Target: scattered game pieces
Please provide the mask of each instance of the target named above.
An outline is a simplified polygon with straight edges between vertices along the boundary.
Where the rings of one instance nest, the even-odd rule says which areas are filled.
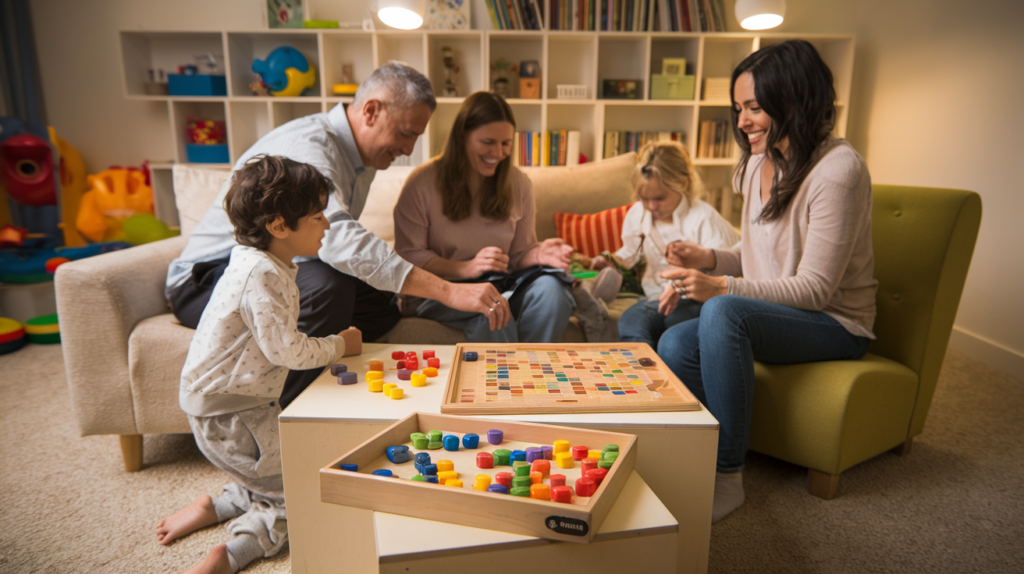
[[[440,367],[440,362],[439,358],[428,358],[426,360],[428,367],[436,369]]]
[[[437,430],[432,430],[427,433],[428,438],[432,442],[440,442],[443,437],[443,431]]]
[[[592,479],[584,477],[575,481],[575,485],[576,495],[582,497],[589,497],[593,495],[597,488],[597,486]]]
[[[535,499],[542,500],[550,500],[550,489],[549,485],[541,484],[533,484],[530,488],[530,496]]]
[[[560,452],[555,455],[555,461],[559,468],[568,469],[574,468],[574,461],[571,454],[568,452]]]
[[[600,469],[609,469],[613,466],[614,462],[615,461],[609,460],[600,460],[602,461],[598,461],[597,466]]]
[[[438,478],[435,473],[435,475],[425,475],[424,478],[426,482],[434,484],[439,484],[439,480]]]
[[[552,501],[563,503],[571,503],[572,491],[570,487],[563,485],[552,485],[550,488],[550,496]]]
[[[500,445],[503,441],[503,431],[499,430],[492,429],[487,431],[487,439],[489,444],[494,445]]]
[[[593,480],[598,487],[602,482],[608,473],[608,469],[599,468],[592,470],[588,471],[585,475],[586,478]]]
[[[369,360],[369,371],[384,371],[384,365],[383,361],[377,360]]]
[[[512,463],[513,472],[514,476],[519,477],[528,477],[531,471],[530,464],[523,461],[517,461]]]
[[[425,447],[429,450],[438,450],[443,448],[443,443],[440,441],[428,441],[427,447]]]
[[[532,479],[528,476],[514,476],[512,479],[512,487],[514,488],[526,486],[527,487],[531,486],[533,483]]]
[[[566,452],[570,451],[570,446],[569,441],[565,440],[555,440],[553,443],[553,452],[556,457],[559,453]]]
[[[384,375],[383,370],[371,370],[366,373],[365,377],[367,382],[375,380],[383,380]]]
[[[604,455],[603,451],[597,450],[591,450],[588,454],[588,458],[593,458],[598,460],[602,459]]]
[[[459,437],[455,435],[449,435],[444,437],[443,442],[445,450],[454,452],[459,450]]]
[[[588,457],[588,458],[581,460],[580,463],[583,475],[585,476],[588,470],[592,470],[598,468],[598,459]]]
[[[461,480],[455,479],[450,479],[445,481],[444,485],[448,487],[462,488],[463,484]]]
[[[510,454],[510,461],[514,462],[517,461],[526,461],[525,455],[525,451],[516,449],[518,450],[512,450]]]
[[[382,388],[383,392],[385,396],[389,396],[391,390],[397,387],[397,384],[393,383],[383,383]]]
[[[358,465],[356,464],[346,463],[342,463],[340,466],[340,470],[346,471],[350,471],[354,472],[358,471]]]
[[[416,453],[414,460],[414,465],[417,471],[422,474],[426,465],[431,463],[430,456],[428,453],[421,453]]]
[[[426,478],[422,475],[415,475],[410,479],[413,481],[422,482],[426,482]]]
[[[383,384],[384,386],[383,380],[372,380],[368,382],[368,390],[371,392],[383,392]]]
[[[540,447],[529,447],[525,450],[526,454],[525,462],[531,463],[536,460],[544,458],[544,454]]]
[[[512,484],[512,474],[508,472],[497,472],[494,477],[495,482],[506,487],[507,488],[511,488]]]
[[[332,375],[336,376],[342,373],[347,372],[347,364],[334,364],[330,367],[330,371]]]
[[[392,477],[393,475],[392,471],[388,469],[379,469],[371,472],[372,475],[387,477]]]
[[[549,480],[550,484],[553,488],[559,486],[564,486],[566,482],[566,476],[561,474],[551,474]]]
[[[411,359],[407,358],[404,362],[405,364],[404,368],[409,370],[414,371],[419,369],[419,363],[417,359]]]
[[[529,497],[530,495],[530,486],[514,486],[509,492],[512,496]]]
[[[429,367],[429,366],[422,369],[424,377],[429,378],[433,378],[438,376],[438,369],[435,367]]]
[[[511,451],[506,449],[497,449],[493,451],[493,462],[494,466],[511,466],[511,461],[510,457],[511,455]]]
[[[472,433],[468,433],[463,436],[462,441],[463,446],[468,449],[474,449],[478,448],[479,444],[479,435]]]
[[[493,455],[490,453],[482,452],[477,454],[476,459],[476,463],[478,468],[485,469],[489,469],[494,467],[494,462]]]
[[[578,461],[588,457],[589,453],[589,447],[580,445],[582,446],[573,446],[571,449],[571,453],[574,460]]]
[[[604,446],[604,452],[619,452],[619,446],[614,444],[608,444]]]
[[[402,360],[397,361],[396,368],[399,370],[406,369],[406,362],[404,359]]]
[[[407,381],[410,380],[412,372],[411,370],[399,368],[398,373],[398,379]]]
[[[482,491],[487,491],[491,485],[492,479],[490,475],[484,474],[479,474],[475,476],[475,481],[473,487],[475,490]]]
[[[397,388],[392,388],[386,396],[393,400],[399,400],[403,398],[404,394],[404,390],[401,388],[395,387]]]
[[[543,482],[543,477],[544,477],[543,473],[535,471],[531,471],[529,475],[532,484],[539,484]]]
[[[467,362],[474,362],[478,360],[478,353],[471,351],[464,353],[463,360]]]
[[[426,375],[418,373],[412,373],[410,377],[411,386],[416,387],[421,387],[426,386]]]
[[[421,435],[418,437],[414,437],[410,440],[413,444],[413,447],[419,450],[427,449],[427,446],[429,441],[426,436],[419,433],[415,433]]]
[[[357,374],[353,372],[342,372],[337,375],[338,384],[343,385],[349,385],[356,384],[358,380]]]
[[[487,492],[502,494],[509,494],[508,487],[502,484],[492,484],[487,488]]]
[[[409,447],[404,445],[387,447],[386,452],[387,457],[390,462],[398,464],[406,462],[412,459],[409,453]]]
[[[423,350],[422,355],[423,359],[427,359],[434,358],[435,356],[435,351],[433,350]]]
[[[427,476],[437,476],[438,472],[437,464],[429,463],[424,465],[423,469],[421,472],[422,475]]]
[[[445,483],[449,480],[458,479],[459,474],[454,470],[450,470],[442,471],[440,470],[437,472],[437,476],[440,483]]]
[[[404,358],[405,357],[405,353],[401,351],[393,351],[391,357],[392,355],[392,359],[396,360],[400,360]]]
[[[544,460],[554,460],[554,455],[553,446],[545,445],[540,447],[544,455]]]
[[[638,364],[642,367],[651,367],[655,366],[655,364],[653,360],[645,357],[643,358],[638,359]]]
[[[540,459],[534,460],[531,464],[531,468],[532,472],[539,472],[545,476],[550,474],[550,461]]]

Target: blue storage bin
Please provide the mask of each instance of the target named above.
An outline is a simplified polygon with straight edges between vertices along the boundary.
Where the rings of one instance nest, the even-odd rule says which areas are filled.
[[[229,163],[229,153],[227,144],[208,145],[190,144],[186,144],[188,162],[193,163]]]
[[[172,96],[227,96],[226,79],[225,75],[190,75],[168,74],[168,93]]]

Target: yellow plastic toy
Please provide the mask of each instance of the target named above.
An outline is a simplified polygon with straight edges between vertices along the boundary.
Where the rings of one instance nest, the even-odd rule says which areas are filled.
[[[288,79],[287,86],[282,91],[271,91],[271,94],[276,97],[299,97],[306,88],[311,88],[315,84],[316,78],[315,69],[311,62],[308,71],[302,72],[295,68],[288,68],[285,72]]]
[[[152,214],[154,209],[152,190],[145,182],[145,176],[139,171],[123,169],[109,169],[97,174],[87,176],[89,190],[82,196],[75,226],[89,241],[96,242],[124,241],[123,222],[131,216],[139,213]]]

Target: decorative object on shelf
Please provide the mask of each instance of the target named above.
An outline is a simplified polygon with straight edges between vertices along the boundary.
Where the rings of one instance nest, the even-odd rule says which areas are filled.
[[[736,0],[735,7],[736,18],[744,29],[753,30],[763,30],[777,27],[783,22],[786,9],[786,0]]]
[[[172,96],[227,96],[226,76],[222,75],[192,74],[168,74],[168,93]]]
[[[353,96],[358,89],[358,85],[354,79],[352,64],[343,64],[341,74],[340,83],[332,85],[332,94],[339,96]]]
[[[186,120],[186,138],[189,143],[186,144],[186,151],[189,163],[229,163],[229,154],[226,139],[225,121],[207,120],[189,117]]]
[[[642,81],[638,80],[622,80],[606,79],[602,81],[602,99],[640,99]]]
[[[453,29],[466,30],[471,28],[470,11],[470,0],[427,0],[426,12],[423,26],[427,29]]]
[[[459,73],[460,69],[455,63],[454,56],[454,52],[452,48],[448,46],[441,47],[443,62],[445,69],[445,87],[443,93],[443,97],[458,97],[458,91],[454,80],[455,76]]]
[[[302,0],[266,0],[268,28],[304,28]]]
[[[293,97],[300,96],[304,90],[313,86],[316,80],[315,68],[306,56],[294,48],[287,46],[277,48],[270,53],[265,60],[255,59],[252,65],[252,71],[259,74],[261,83],[266,86],[273,96],[282,97]]]
[[[638,132],[625,131],[606,131],[604,137],[604,160],[619,155],[640,150],[647,141],[676,141],[685,144],[686,140],[686,133],[678,131]]]
[[[679,76],[686,75],[686,70],[687,62],[686,58],[663,58],[662,63],[662,75],[666,75]]]
[[[143,87],[145,95],[169,95],[169,90],[168,83],[163,69],[148,69],[148,81],[143,83]]]
[[[652,74],[651,83],[651,94],[650,96],[652,100],[692,100],[694,97],[695,85],[695,76],[691,75],[676,75]]]
[[[385,24],[394,28],[409,30],[418,28],[422,25],[425,12],[426,0],[378,0],[378,17]]]
[[[708,101],[729,101],[730,97],[730,77],[710,77],[704,79],[704,87],[703,100]]]
[[[588,86],[584,85],[568,84],[560,84],[556,86],[558,99],[588,99]]]
[[[519,98],[526,99],[540,99],[541,95],[540,76],[540,67],[538,61],[522,61],[519,66]]]
[[[338,21],[326,20],[303,20],[303,27],[309,29],[339,29],[340,27]]]
[[[500,57],[491,64],[492,92],[501,96],[506,99],[514,98],[516,94],[512,92],[518,84],[516,80],[518,76],[518,66],[505,58]]]

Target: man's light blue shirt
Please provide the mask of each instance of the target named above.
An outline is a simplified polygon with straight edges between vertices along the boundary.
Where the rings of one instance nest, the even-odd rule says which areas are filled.
[[[396,254],[388,244],[371,233],[356,221],[364,208],[377,169],[363,165],[342,103],[326,113],[320,113],[293,120],[269,132],[240,157],[233,170],[238,169],[254,156],[260,154],[284,156],[314,166],[334,184],[325,213],[330,223],[318,255],[321,260],[343,273],[359,278],[378,290],[398,292],[413,266]],[[196,263],[227,258],[236,244],[232,226],[222,204],[230,185],[230,179],[222,188],[201,222],[191,235],[183,252],[169,267],[165,293],[168,297],[186,281]]]

